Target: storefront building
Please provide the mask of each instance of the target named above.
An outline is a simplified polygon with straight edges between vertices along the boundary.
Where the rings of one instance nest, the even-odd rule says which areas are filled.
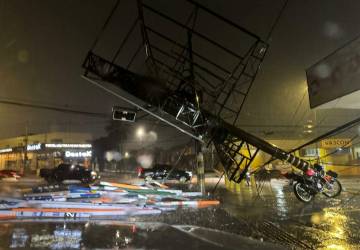
[[[37,171],[42,168],[52,168],[63,162],[81,164],[90,167],[92,154],[92,137],[90,134],[82,133],[67,133],[57,132],[55,133],[41,134],[24,137],[19,137],[2,140],[0,140],[0,169],[11,169],[21,171]]]

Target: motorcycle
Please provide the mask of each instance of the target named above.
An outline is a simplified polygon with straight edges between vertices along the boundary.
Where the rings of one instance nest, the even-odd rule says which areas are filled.
[[[302,202],[309,202],[313,199],[316,194],[321,193],[325,196],[329,198],[333,198],[337,196],[341,193],[342,189],[342,184],[337,180],[338,174],[335,172],[330,170],[325,172],[324,167],[318,164],[314,164],[313,168],[309,168],[302,174],[291,174],[287,176],[293,184],[294,192],[295,196]]]

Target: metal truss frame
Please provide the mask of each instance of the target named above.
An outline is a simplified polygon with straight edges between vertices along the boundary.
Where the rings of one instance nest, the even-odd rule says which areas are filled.
[[[244,178],[257,154],[259,152],[259,148],[255,148],[244,140],[232,135],[228,135],[226,139],[220,144],[214,143],[216,149],[219,157],[224,167],[226,173],[229,180],[237,183],[241,182]]]
[[[239,117],[241,110],[262,62],[268,49],[268,44],[253,33],[198,3],[192,0],[183,0],[191,5],[193,10],[187,21],[183,23],[145,3],[141,0],[137,0],[138,15],[127,32],[111,60],[106,59],[96,54],[91,50],[87,55],[83,64],[85,71],[83,78],[98,87],[175,128],[201,142],[206,134],[211,136],[209,123],[226,120],[216,125],[221,127],[225,124],[235,125]],[[241,130],[237,129],[227,133],[225,140],[213,140],[221,161],[229,179],[239,183],[244,177],[260,148],[248,138],[242,136]],[[195,28],[199,12],[203,12],[235,30],[234,36],[240,34],[250,41],[245,50],[241,53],[223,45]],[[186,32],[184,43],[164,33],[147,23],[145,15],[153,15]],[[209,46],[215,48],[236,62],[230,68],[219,61],[215,61],[198,50],[194,43],[196,39]],[[128,62],[120,65],[116,63],[130,39],[134,35],[135,28],[140,28],[141,40],[134,48]],[[146,72],[139,72],[134,65],[140,56],[142,51],[146,55],[144,63],[148,67]],[[151,39],[155,38],[170,45],[171,50],[167,47],[161,47]],[[118,2],[105,23],[109,22],[117,7]],[[156,111],[150,109],[155,107]]]
[[[211,100],[211,104],[203,105],[203,109],[215,111],[218,116],[232,124],[236,124],[248,94],[251,88],[261,64],[266,54],[268,48],[268,44],[262,40],[257,35],[227,19],[204,6],[192,0],[186,0],[192,4],[194,9],[190,19],[195,22],[199,12],[205,12],[215,19],[219,20],[227,26],[231,26],[237,32],[233,36],[240,35],[245,36],[249,41],[248,48],[241,54],[230,48],[226,47],[219,42],[198,31],[192,26],[184,24],[147,4],[142,1],[138,1],[139,15],[143,37],[146,48],[148,58],[148,62],[152,64],[152,68],[157,69],[155,73],[161,78],[166,79],[170,87],[176,89],[182,81],[188,81],[196,90],[204,93]],[[161,18],[177,27],[186,30],[187,37],[185,45],[177,41],[166,34],[160,32],[156,28],[146,24],[144,13],[146,11]],[[202,42],[220,50],[227,56],[232,57],[237,63],[230,68],[212,60],[207,56],[198,52],[193,44],[194,36]],[[152,36],[165,41],[171,44],[171,48],[176,48],[182,52],[175,50],[170,51],[159,47],[153,43],[150,37]],[[176,61],[174,65],[170,65],[166,62],[168,59]],[[190,77],[190,81],[184,75],[184,71],[189,71]]]

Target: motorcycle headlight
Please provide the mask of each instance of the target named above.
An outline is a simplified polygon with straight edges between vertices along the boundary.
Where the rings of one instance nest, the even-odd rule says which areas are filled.
[[[95,171],[91,171],[91,174],[92,176],[96,176],[97,174]]]

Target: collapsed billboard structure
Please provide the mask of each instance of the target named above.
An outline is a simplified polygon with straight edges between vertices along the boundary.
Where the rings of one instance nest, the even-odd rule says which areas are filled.
[[[237,127],[237,122],[244,103],[267,51],[269,45],[255,34],[202,5],[192,0],[180,0],[181,4],[188,10],[188,17],[181,13],[168,14],[169,9],[160,4],[150,3],[138,0],[136,8],[136,17],[111,59],[95,53],[99,36],[87,55],[83,65],[85,72],[83,77],[96,86],[118,97],[122,100],[176,128],[197,140],[208,144],[213,143],[229,180],[239,183],[243,179],[256,155],[261,150],[276,158],[283,160],[302,170],[308,169],[310,163],[300,159]],[[111,21],[119,5],[117,1],[102,29],[101,35]]]

